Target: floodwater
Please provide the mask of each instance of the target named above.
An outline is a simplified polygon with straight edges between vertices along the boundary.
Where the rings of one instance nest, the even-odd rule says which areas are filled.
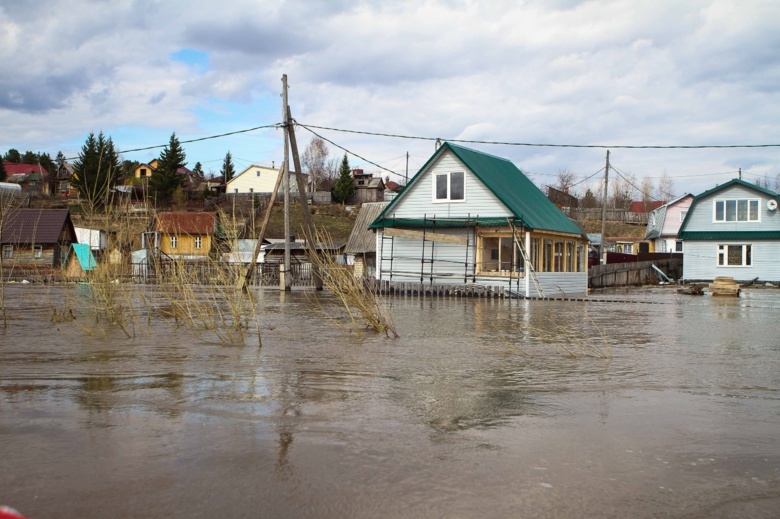
[[[590,302],[397,298],[390,300],[400,339],[346,333],[327,320],[306,292],[257,291],[264,344],[226,345],[163,322],[155,322],[129,339],[117,330],[97,334],[76,322],[52,322],[40,302],[61,298],[77,288],[8,285],[5,304],[13,318],[0,336],[0,501],[31,518],[214,517],[558,517],[778,517],[780,503],[780,290],[749,290],[740,299],[682,296],[670,288],[638,289],[600,293]],[[580,355],[582,345],[607,346],[612,358]],[[561,355],[561,345],[576,353],[575,358]],[[326,311],[335,299],[322,295]]]

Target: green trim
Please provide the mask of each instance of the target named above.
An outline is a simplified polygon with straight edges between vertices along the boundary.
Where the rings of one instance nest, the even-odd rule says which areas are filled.
[[[508,227],[509,223],[506,218],[479,218],[458,217],[442,219],[431,220],[403,218],[387,218],[382,221],[382,225],[376,227],[393,228],[408,228],[412,227],[421,228],[461,228],[469,226],[494,227]]]
[[[399,202],[436,162],[441,155],[447,151],[452,152],[463,164],[513,215],[517,223],[530,230],[548,231],[582,235],[582,230],[551,202],[511,161],[471,149],[445,142],[431,157],[412,179],[401,194],[396,196],[378,217],[372,223],[369,228],[381,228],[387,226],[392,219],[387,216],[393,214],[394,209]],[[479,220],[503,220],[506,226],[506,218],[486,216]],[[439,219],[435,225],[439,226]]]
[[[680,233],[677,238],[685,241],[692,241],[705,240],[709,241],[718,240],[725,240],[732,241],[737,240],[741,241],[758,240],[780,240],[780,230],[777,231],[689,231]]]

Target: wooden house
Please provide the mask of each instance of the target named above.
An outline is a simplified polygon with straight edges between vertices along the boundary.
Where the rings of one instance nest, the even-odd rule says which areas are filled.
[[[653,210],[649,213],[646,233],[644,239],[650,242],[650,252],[662,253],[669,252],[683,252],[683,242],[677,238],[680,227],[694,198],[692,194],[686,194]]]
[[[370,202],[380,202],[384,200],[385,184],[381,177],[374,177],[370,174],[366,174],[363,169],[352,169],[353,180],[353,184],[355,188],[355,195],[351,198],[350,203],[358,204]]]
[[[23,208],[19,209],[6,209],[0,217],[0,243],[4,267],[53,269],[61,268],[62,260],[72,243],[76,242],[76,234],[68,209],[36,209]]]
[[[344,252],[347,264],[353,266],[353,274],[357,277],[373,277],[376,265],[376,238],[373,230],[369,229],[370,224],[377,218],[388,204],[387,202],[377,202],[373,203],[363,203],[347,242]]]
[[[679,237],[684,243],[685,255],[683,278],[688,281],[711,281],[718,277],[731,277],[738,281],[747,281],[757,278],[763,281],[780,281],[780,213],[778,209],[780,194],[739,179],[734,179],[694,197],[680,229]]]
[[[230,195],[243,194],[269,194],[273,192],[281,170],[255,165],[250,166],[227,182],[226,187],[226,194]],[[294,193],[298,193],[298,187],[295,172],[290,172],[290,191]],[[307,184],[309,175],[304,174]]]
[[[163,254],[172,258],[188,260],[204,260],[208,258],[212,250],[216,222],[215,213],[205,212],[162,212],[157,215],[155,223],[154,232],[155,247]]]
[[[564,214],[509,160],[445,142],[399,194],[369,226],[377,231],[377,260],[376,277],[381,280],[430,284],[502,286],[523,297],[547,297],[587,293],[586,250],[587,238],[575,223]]]

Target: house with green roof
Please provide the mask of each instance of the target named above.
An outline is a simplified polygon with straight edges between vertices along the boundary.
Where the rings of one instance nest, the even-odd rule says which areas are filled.
[[[585,294],[587,290],[587,238],[579,227],[562,212],[509,160],[449,143],[443,143],[403,190],[376,218],[369,227],[376,231],[376,279],[402,283],[503,286],[523,297],[556,297]]]
[[[734,179],[700,194],[694,198],[680,228],[679,237],[683,242],[685,252],[683,278],[688,281],[708,281],[720,276],[732,277],[737,281],[747,281],[757,278],[763,281],[780,281],[780,194],[739,179]]]

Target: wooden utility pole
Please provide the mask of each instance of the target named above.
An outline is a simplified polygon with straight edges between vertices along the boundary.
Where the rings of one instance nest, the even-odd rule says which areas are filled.
[[[274,189],[272,193],[262,222],[260,231],[257,237],[257,241],[249,266],[246,271],[243,281],[243,286],[244,290],[247,290],[248,281],[252,276],[256,266],[257,256],[259,255],[266,232],[269,224],[270,218],[281,184],[285,168],[283,163],[278,174]]]
[[[408,180],[409,160],[409,153],[407,150],[406,155],[406,163],[405,176],[405,180],[404,185],[408,184]]]
[[[291,250],[290,237],[290,206],[289,165],[289,125],[287,105],[288,105],[287,80],[286,74],[282,75],[283,91],[283,116],[285,132],[284,153],[283,185],[284,193],[284,255],[283,272],[280,271],[280,290],[289,291],[291,287],[290,278],[291,260],[290,248]]]
[[[604,182],[604,189],[602,207],[601,237],[600,254],[602,258],[602,263],[605,263],[605,238],[606,218],[606,214],[608,195],[608,174],[610,166],[609,163],[609,157],[610,153],[607,149],[606,156],[606,162]]]
[[[291,111],[288,104],[287,109],[288,133],[293,159],[304,224],[304,232],[310,255],[315,255],[319,253],[317,249],[316,236],[310,213],[308,204],[306,183],[303,175],[298,152],[297,142],[292,121]],[[315,261],[313,264],[312,273],[314,285],[316,290],[323,290],[321,273],[315,265],[321,263]]]

